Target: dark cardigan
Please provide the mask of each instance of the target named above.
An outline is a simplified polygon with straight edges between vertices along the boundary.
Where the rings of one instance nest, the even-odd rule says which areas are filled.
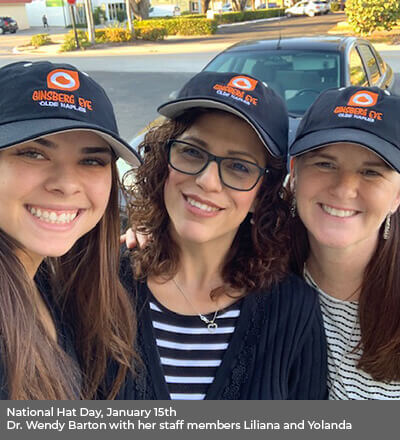
[[[326,379],[327,373],[326,342],[317,293],[296,275],[292,275],[270,291],[252,292],[244,298],[236,327],[215,378],[208,390],[205,399],[254,400],[327,399]],[[137,306],[138,332],[137,348],[144,364],[136,378],[129,376],[118,398],[129,400],[166,400],[170,399],[163,373],[155,340],[148,301],[150,293],[146,284],[135,282],[127,257],[122,260],[121,281],[132,296]]]

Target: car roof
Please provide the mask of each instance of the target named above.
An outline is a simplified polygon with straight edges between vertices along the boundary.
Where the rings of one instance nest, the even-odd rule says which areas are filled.
[[[361,39],[355,37],[343,36],[314,36],[316,37],[288,38],[262,40],[258,39],[241,41],[227,48],[224,52],[230,52],[254,50],[273,50],[277,49],[284,50],[310,50],[342,52],[351,44]]]

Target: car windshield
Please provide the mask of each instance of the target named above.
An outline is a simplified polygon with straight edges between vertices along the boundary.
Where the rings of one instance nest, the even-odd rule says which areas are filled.
[[[340,86],[340,57],[338,52],[326,52],[294,50],[289,51],[281,50],[270,50],[268,51],[225,52],[216,57],[204,70],[220,72],[232,72],[248,74],[253,76],[264,82],[285,99],[289,113],[293,116],[302,116],[321,91],[330,88]]]

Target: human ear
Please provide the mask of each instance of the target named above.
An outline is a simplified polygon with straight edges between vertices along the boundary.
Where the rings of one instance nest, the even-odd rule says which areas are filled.
[[[390,211],[390,215],[394,214],[398,209],[400,204],[400,187],[399,189],[395,199],[393,200]]]

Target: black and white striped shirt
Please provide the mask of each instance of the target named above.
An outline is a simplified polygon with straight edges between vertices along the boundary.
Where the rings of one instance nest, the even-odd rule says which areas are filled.
[[[235,328],[236,323],[240,314],[241,300],[221,311],[217,315],[216,321],[218,328],[211,333],[204,322],[196,315],[182,315],[172,312],[159,303],[152,294],[150,301],[151,316],[161,363],[168,388],[172,400],[202,400],[206,395],[208,388],[215,378],[216,372],[221,362]],[[214,314],[206,315],[209,320],[213,319]]]
[[[357,368],[357,364],[362,352],[355,349],[361,337],[358,315],[358,303],[340,300],[325,293],[319,288],[305,269],[304,274],[306,281],[318,291],[328,347],[328,384],[330,400],[400,400],[400,382],[393,382],[387,383],[376,381],[367,373]]]

